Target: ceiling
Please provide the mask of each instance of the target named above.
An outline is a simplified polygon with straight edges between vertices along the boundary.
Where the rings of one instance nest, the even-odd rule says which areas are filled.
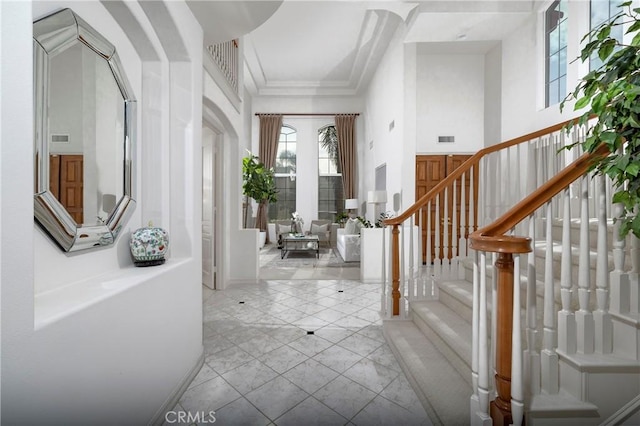
[[[366,87],[384,52],[402,22],[406,22],[406,30],[401,36],[406,43],[418,43],[418,52],[485,53],[532,14],[534,9],[534,0],[487,0],[359,1],[354,0],[326,1],[285,0],[281,1],[228,2],[224,1],[189,1],[190,7],[205,29],[205,43],[234,38],[244,34],[245,78],[251,91],[259,95],[357,95]],[[211,25],[212,19],[206,19],[206,7],[216,7],[215,22],[224,21],[225,25]]]

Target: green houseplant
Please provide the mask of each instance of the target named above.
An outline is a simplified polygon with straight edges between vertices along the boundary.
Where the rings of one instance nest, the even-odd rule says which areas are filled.
[[[567,96],[560,105],[561,111],[568,100],[575,100],[574,110],[585,110],[579,119],[579,124],[585,124],[594,116],[598,119],[589,129],[589,135],[582,145],[585,151],[593,152],[606,144],[608,154],[593,165],[598,173],[605,174],[611,178],[616,188],[612,201],[623,206],[622,215],[615,219],[621,221],[620,236],[625,236],[630,232],[640,238],[640,217],[638,210],[640,201],[640,8],[631,8],[631,0],[621,4],[621,12],[617,14],[609,21],[591,30],[582,40],[587,42],[581,52],[580,59],[584,62],[596,54],[603,63],[599,68],[591,71],[580,80],[574,91]],[[611,35],[613,30],[622,26],[626,27],[625,38],[632,40],[627,44]],[[569,123],[567,130],[574,124]],[[620,151],[624,145],[624,152]]]
[[[245,197],[254,199],[258,204],[258,208],[256,216],[256,222],[255,226],[265,233],[267,229],[266,214],[266,209],[269,203],[277,202],[277,192],[275,184],[273,169],[268,168],[253,154],[249,153],[250,155],[244,158],[242,163],[243,169],[243,193]],[[244,225],[247,226],[247,212],[245,208],[244,217]]]

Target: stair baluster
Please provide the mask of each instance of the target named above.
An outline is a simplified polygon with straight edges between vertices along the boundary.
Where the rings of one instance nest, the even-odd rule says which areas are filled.
[[[541,363],[542,376],[541,385],[543,390],[550,394],[556,394],[558,391],[558,381],[559,373],[558,356],[555,351],[557,340],[556,317],[554,303],[553,251],[552,250],[552,206],[550,201],[546,203],[546,249],[545,262],[544,285],[543,344],[543,350],[541,356],[542,365]]]
[[[577,351],[584,354],[589,354],[594,352],[594,337],[595,335],[593,318],[589,304],[590,300],[590,269],[589,246],[589,176],[585,175],[581,179],[581,190],[580,194],[581,202],[581,213],[580,234],[578,291],[579,309],[575,314],[578,333],[577,340]]]
[[[572,271],[571,248],[571,227],[570,192],[568,186],[563,192],[562,246],[561,269],[561,310],[558,314],[558,349],[567,354],[574,354],[577,348],[576,339],[577,330],[575,314],[571,305],[572,295]]]
[[[602,354],[608,354],[612,352],[612,344],[613,328],[611,316],[608,311],[609,295],[609,280],[608,257],[607,232],[607,207],[608,203],[606,193],[606,179],[602,176],[596,176],[598,191],[597,197],[598,201],[598,232],[597,236],[596,293],[597,307],[593,313],[595,324],[595,352]]]
[[[511,356],[512,360],[511,371],[511,405],[512,419],[511,423],[515,426],[521,425],[524,418],[524,397],[523,372],[523,354],[521,344],[521,298],[520,294],[521,290],[520,259],[520,255],[514,255],[514,269],[515,273],[513,285],[512,332],[511,340],[512,342],[512,351]]]

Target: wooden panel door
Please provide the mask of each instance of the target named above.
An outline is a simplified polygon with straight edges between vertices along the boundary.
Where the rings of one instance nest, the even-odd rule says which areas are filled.
[[[83,224],[83,155],[58,155],[59,160],[53,160],[49,163],[59,163],[58,174],[58,193],[57,197],[60,202],[70,214],[77,224]],[[56,187],[54,181],[56,179],[52,170],[50,170],[50,188]]]
[[[423,250],[422,257],[423,263],[427,263],[427,228],[431,233],[431,258],[428,262],[433,262],[435,257],[445,258],[445,251],[444,247],[448,247],[446,257],[450,259],[454,254],[451,248],[453,244],[453,221],[450,219],[446,221],[448,241],[444,241],[445,235],[445,221],[444,216],[446,204],[448,215],[452,217],[452,212],[456,210],[456,237],[459,238],[461,231],[464,235],[468,232],[465,226],[468,222],[470,179],[470,174],[465,179],[465,198],[463,202],[461,193],[462,179],[456,181],[456,198],[454,204],[453,186],[448,187],[446,203],[443,196],[439,200],[438,214],[436,214],[436,204],[435,200],[431,202],[430,211],[430,220],[427,225],[428,218],[427,209],[422,209],[422,216],[418,219],[422,226],[422,244]],[[471,156],[467,155],[418,155],[416,159],[416,201],[439,183]],[[461,223],[460,207],[464,202],[466,213],[465,225]],[[436,234],[440,242],[440,246],[437,254],[435,246]]]

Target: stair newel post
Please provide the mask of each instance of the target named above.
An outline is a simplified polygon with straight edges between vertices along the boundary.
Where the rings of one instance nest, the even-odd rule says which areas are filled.
[[[593,313],[595,324],[595,351],[601,354],[607,354],[612,352],[612,344],[613,328],[611,316],[608,311],[609,295],[608,254],[607,237],[607,216],[606,207],[607,203],[606,188],[606,177],[599,174],[596,178],[598,190],[597,198],[598,212],[597,257],[596,272],[596,298],[597,304],[596,309]]]
[[[392,246],[391,251],[392,265],[392,315],[397,317],[400,313],[400,293],[399,289],[400,283],[400,269],[399,232],[399,225],[394,224],[392,228]]]
[[[512,253],[499,253],[495,265],[497,277],[498,303],[494,308],[494,313],[497,317],[497,333],[495,337],[497,343],[495,385],[498,397],[490,403],[490,412],[494,425],[508,425],[512,423],[511,400],[512,341],[513,325],[514,281],[514,262]]]
[[[497,320],[498,298],[498,290],[497,283],[498,277],[497,270],[493,271],[491,283],[491,316],[491,347],[490,368],[495,376],[496,368],[497,340],[494,336],[497,336],[497,332],[498,324]],[[491,262],[494,266],[497,261],[497,253],[493,252],[491,254]],[[493,397],[496,397],[496,390],[494,385],[493,392]]]
[[[571,249],[571,223],[570,196],[569,189],[568,187],[564,189],[563,203],[562,240],[561,275],[561,310],[558,314],[558,348],[562,351],[568,354],[574,354],[576,351],[576,324],[575,315],[571,307],[572,289],[572,281],[571,276],[572,272]]]
[[[580,192],[581,204],[581,212],[579,264],[578,290],[579,310],[575,313],[578,332],[577,337],[577,351],[581,353],[588,354],[593,353],[595,332],[594,321],[589,304],[591,291],[590,288],[590,269],[589,246],[589,177],[585,174],[581,179],[581,188]]]

